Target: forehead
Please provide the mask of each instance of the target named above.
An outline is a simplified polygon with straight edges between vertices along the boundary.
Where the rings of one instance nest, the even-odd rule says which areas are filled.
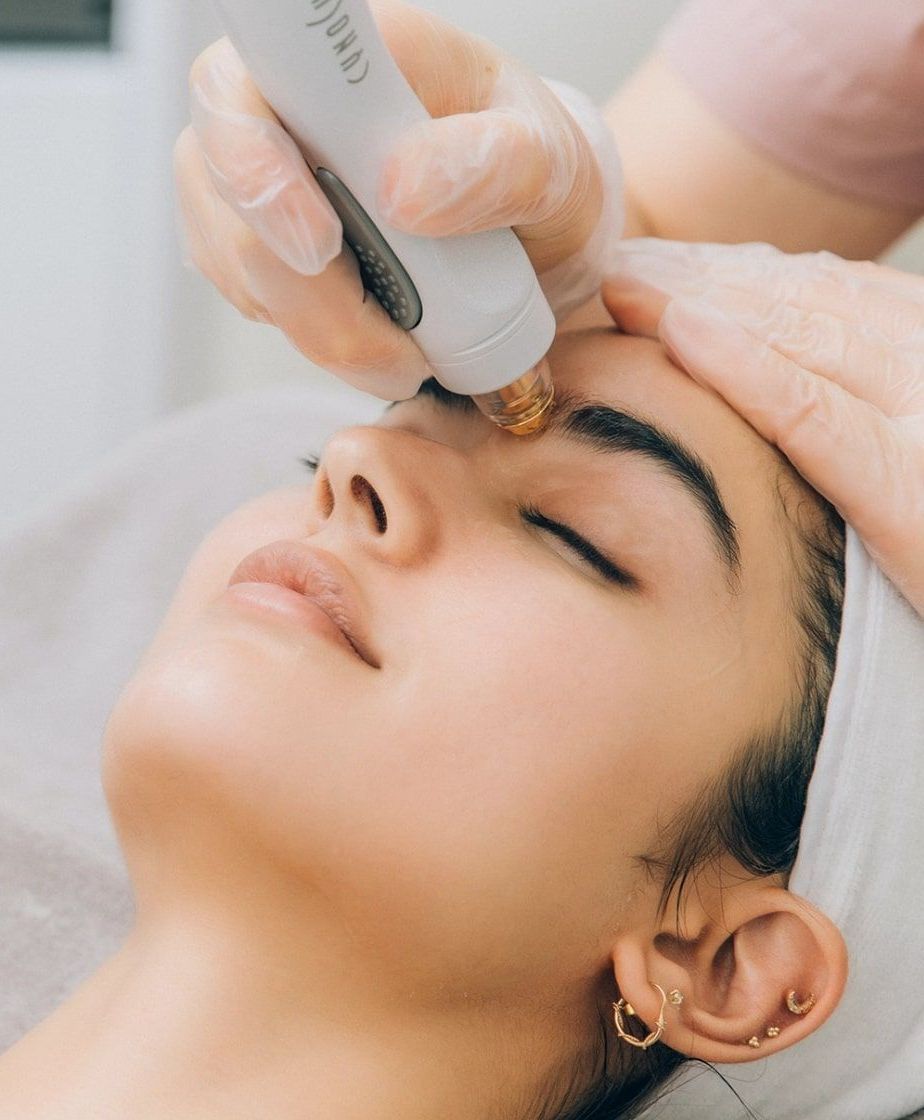
[[[744,458],[772,467],[778,466],[778,454],[717,394],[699,385],[672,363],[658,342],[620,334],[616,329],[603,327],[560,334],[550,354],[555,384],[652,419],[674,433],[705,459],[724,482],[723,462],[731,469]]]
[[[672,363],[658,343],[621,334],[614,329],[604,327],[561,334],[549,355],[555,384],[651,420],[674,435],[703,459],[713,472],[728,510],[742,535],[743,555],[749,535],[769,532],[776,538],[780,532],[779,484],[781,472],[791,474],[779,453],[717,394],[699,385]]]

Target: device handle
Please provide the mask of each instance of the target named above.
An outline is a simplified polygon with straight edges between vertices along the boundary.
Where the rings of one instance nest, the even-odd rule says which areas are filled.
[[[525,251],[509,228],[436,239],[412,236],[389,226],[377,211],[376,199],[382,167],[397,138],[413,124],[430,117],[389,53],[365,0],[216,0],[229,36],[261,92],[300,147],[313,171],[326,171],[336,194],[340,184],[355,204],[348,218],[341,199],[327,192],[344,221],[345,235],[355,248],[364,227],[376,266],[364,269],[364,281],[375,290],[376,275],[395,279],[394,291],[409,280],[419,301],[419,314],[410,330],[441,382],[454,391],[478,395],[508,384],[543,358],[554,338],[555,321]],[[392,257],[383,251],[376,232]]]

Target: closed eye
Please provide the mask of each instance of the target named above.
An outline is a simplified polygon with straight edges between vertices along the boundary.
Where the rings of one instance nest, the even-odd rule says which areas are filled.
[[[636,578],[615,564],[589,541],[569,526],[548,517],[534,506],[525,506],[520,509],[520,515],[528,523],[552,533],[557,537],[582,559],[589,564],[606,580],[626,588],[637,589],[640,585]]]
[[[523,506],[519,511],[522,518],[528,523],[552,533],[556,536],[584,561],[591,565],[605,580],[630,589],[637,589],[640,585],[636,578],[612,562],[589,541],[569,526],[548,517],[534,506]],[[299,460],[313,475],[319,467],[319,456],[310,455]]]

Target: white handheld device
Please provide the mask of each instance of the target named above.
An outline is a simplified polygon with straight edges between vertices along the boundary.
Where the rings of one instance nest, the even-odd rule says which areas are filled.
[[[450,391],[473,396],[481,409],[502,427],[521,435],[543,427],[552,401],[552,385],[546,357],[557,325],[526,254],[512,230],[505,229],[437,239],[413,236],[390,227],[375,211],[381,167],[394,142],[411,124],[430,118],[384,45],[366,0],[215,0],[227,32],[260,91],[296,142],[341,220],[345,240],[356,256],[364,283],[401,327],[410,332],[440,381]]]

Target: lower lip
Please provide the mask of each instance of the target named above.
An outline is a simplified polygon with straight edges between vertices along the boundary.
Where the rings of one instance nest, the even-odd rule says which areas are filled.
[[[337,625],[320,606],[293,589],[275,584],[252,582],[242,582],[228,586],[222,597],[238,603],[280,616],[298,624],[299,628],[323,635],[333,640],[352,655],[359,657],[352,645]]]

